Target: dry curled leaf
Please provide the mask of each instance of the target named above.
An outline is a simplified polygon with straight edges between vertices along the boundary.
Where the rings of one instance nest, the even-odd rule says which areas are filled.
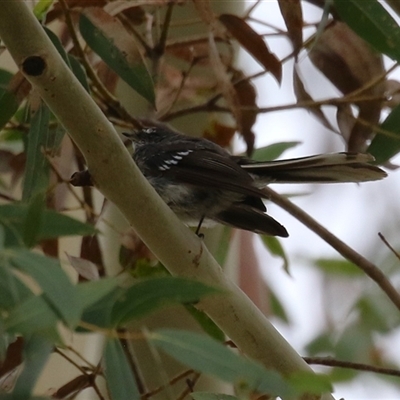
[[[249,79],[244,79],[244,74],[240,71],[236,71],[232,80],[237,83],[234,85],[241,107],[241,129],[239,133],[243,138],[247,146],[247,153],[249,157],[254,149],[255,135],[252,130],[254,124],[255,124],[258,113],[256,99],[257,101],[257,93],[255,87]]]
[[[296,96],[298,102],[311,102],[309,103],[315,102],[311,96],[307,91],[303,82],[298,72],[296,67],[294,67],[293,72],[293,80],[294,92]],[[330,130],[335,131],[334,127],[330,123],[323,112],[320,106],[311,106],[305,107],[310,113],[314,115],[323,126]]]
[[[281,63],[274,54],[271,53],[262,37],[256,32],[241,18],[235,15],[229,14],[221,14],[219,17],[220,22],[224,25],[229,32],[243,47],[247,51],[268,71],[270,71],[280,84],[281,83],[282,75],[282,67]]]
[[[336,22],[329,25],[319,37],[309,55],[312,62],[342,93],[346,95],[354,91],[359,90],[358,100],[352,101],[359,109],[358,118],[348,138],[348,151],[365,151],[367,143],[371,138],[374,126],[379,123],[380,115],[383,103],[382,99],[384,94],[384,84],[380,82],[371,83],[384,75],[384,68],[381,55],[371,49],[369,45],[352,31],[347,25],[341,22]],[[366,90],[359,91],[364,85]]]
[[[206,129],[203,134],[203,137],[223,147],[227,147],[229,146],[234,135],[236,130],[234,127],[228,126],[219,122],[220,121],[213,120]]]
[[[279,7],[286,26],[287,27],[288,35],[292,43],[294,49],[294,53],[296,57],[301,49],[303,42],[303,36],[302,32],[303,26],[303,18],[301,4],[300,0],[278,0]]]
[[[216,77],[218,85],[229,108],[236,122],[238,131],[242,131],[242,116],[240,102],[235,88],[231,81],[230,77],[227,72],[225,66],[222,62],[219,55],[218,49],[215,42],[212,32],[210,32],[209,39],[210,62]]]

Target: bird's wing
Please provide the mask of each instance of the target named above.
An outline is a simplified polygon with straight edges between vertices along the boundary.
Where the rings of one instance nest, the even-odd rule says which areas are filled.
[[[225,190],[249,196],[265,197],[264,193],[253,185],[253,179],[248,172],[244,171],[228,153],[216,151],[212,148],[206,149],[197,147],[195,142],[192,144],[177,144],[165,146],[162,151],[155,154],[150,160],[153,164],[153,169],[167,178],[206,189],[208,188]]]

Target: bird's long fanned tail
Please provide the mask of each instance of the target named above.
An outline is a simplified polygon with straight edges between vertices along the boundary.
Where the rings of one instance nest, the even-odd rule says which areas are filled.
[[[264,162],[240,162],[241,167],[254,176],[257,183],[310,183],[361,182],[379,180],[387,176],[385,172],[376,166],[371,164],[374,160],[373,156],[368,154],[350,153],[334,153],[293,159]]]

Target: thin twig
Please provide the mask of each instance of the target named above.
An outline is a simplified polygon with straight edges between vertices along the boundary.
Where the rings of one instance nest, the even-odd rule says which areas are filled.
[[[85,375],[89,375],[85,369],[60,350],[61,349],[55,348],[54,351],[57,355],[58,354],[65,359],[71,364],[75,366],[81,373]]]
[[[368,275],[383,291],[400,311],[400,294],[394,287],[389,280],[379,268],[347,245],[320,224],[308,214],[285,197],[280,195],[267,186],[264,190],[270,200],[282,208],[310,229],[341,254],[345,258],[352,262]]]
[[[310,364],[315,365],[319,365],[349,369],[372,372],[387,375],[393,376],[400,377],[400,370],[396,369],[388,368],[384,368],[366,364],[344,361],[334,359],[330,357],[303,357],[304,361]]]
[[[134,356],[130,350],[130,346],[129,341],[125,338],[120,338],[120,343],[122,347],[127,360],[131,370],[134,376],[136,384],[137,387],[140,395],[142,395],[147,392],[146,391],[145,385],[141,375],[140,371],[135,362]],[[126,332],[126,329],[120,329],[120,332]]]
[[[190,369],[186,370],[174,377],[168,382],[170,386],[176,383],[190,375],[194,374],[195,372],[194,370]],[[159,393],[165,389],[165,385],[163,385],[146,393],[142,396],[142,400],[146,400],[155,395]]]
[[[193,378],[186,381],[187,382],[187,386],[177,398],[177,400],[184,400],[189,394],[193,392],[193,389],[199,378],[200,378],[201,374],[197,372],[195,372]]]
[[[378,234],[378,235],[380,238],[384,243],[392,252],[400,261],[400,255],[390,244],[386,239],[380,231]]]

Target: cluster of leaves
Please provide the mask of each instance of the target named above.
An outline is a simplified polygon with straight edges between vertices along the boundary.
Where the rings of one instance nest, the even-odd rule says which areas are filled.
[[[41,0],[33,10],[55,46],[75,75],[115,126],[129,129],[147,123],[128,112],[119,96],[118,83],[122,80],[146,101],[150,108],[156,107],[158,121],[170,122],[202,112],[230,114],[233,122],[229,126],[211,119],[202,134],[222,145],[228,145],[235,132],[239,132],[246,143],[249,154],[253,153],[254,139],[253,126],[259,113],[283,109],[306,108],[325,126],[342,135],[349,151],[370,151],[380,164],[386,162],[400,151],[399,126],[398,83],[389,79],[383,61],[384,55],[397,62],[400,57],[400,28],[380,2],[359,0],[309,1],[323,9],[321,21],[314,25],[312,36],[305,40],[301,0],[278,0],[287,31],[283,31],[251,16],[258,2],[243,16],[226,13],[216,14],[208,1],[89,1],[61,0],[57,2]],[[4,378],[24,361],[24,366],[14,386],[13,395],[28,399],[39,375],[53,349],[66,357],[58,328],[60,323],[74,331],[100,330],[107,337],[103,364],[79,366],[80,375],[53,394],[59,398],[92,386],[97,391],[95,376],[105,376],[112,399],[139,398],[145,394],[137,384],[128,353],[121,343],[129,335],[122,329],[128,321],[140,318],[166,303],[193,303],[206,295],[217,294],[214,289],[201,284],[165,276],[157,276],[129,284],[119,279],[104,277],[104,263],[97,232],[93,227],[97,220],[91,188],[83,188],[81,199],[66,181],[73,168],[84,169],[84,159],[64,136],[65,132],[22,75],[1,69],[0,74],[0,197],[5,204],[0,206],[0,378]],[[192,369],[237,384],[243,390],[289,395],[306,390],[317,392],[328,390],[326,382],[297,376],[288,381],[241,357],[211,338],[180,331],[159,330],[137,334]],[[301,51],[306,51],[311,61],[342,94],[336,98],[316,100],[309,94],[295,62],[293,67],[293,91],[297,99],[294,104],[265,108],[259,106],[253,80],[259,76],[270,73],[278,83],[287,78],[282,73],[284,63],[296,61]],[[74,286],[61,266],[59,251],[59,238],[71,235],[82,236],[79,257],[70,257],[69,261],[78,273],[80,283]],[[144,245],[136,243],[128,249],[121,247],[121,264],[139,270],[141,259],[146,258],[146,266],[152,257]],[[236,68],[233,48],[236,42],[260,64],[260,72],[250,77]],[[267,44],[268,35],[281,35],[291,42],[294,51],[284,57],[275,56]],[[297,142],[276,144],[254,152],[253,158],[274,159]],[[72,196],[84,214],[85,224],[60,213],[68,211],[67,200]],[[318,354],[332,349],[328,333],[310,345],[310,352]],[[287,258],[277,239],[266,237],[264,243],[272,253],[282,258],[287,268]],[[206,317],[197,315],[193,306],[191,312],[209,333],[221,342],[221,334]],[[360,315],[378,315],[370,301],[359,303]],[[335,107],[337,119],[336,127],[324,114],[325,107]],[[195,18],[174,18],[174,13],[185,7]],[[211,394],[193,393],[193,399],[213,399]],[[387,0],[386,4],[396,13],[400,11],[396,2]],[[273,301],[283,317],[285,312],[274,295]],[[258,34],[259,29],[268,29],[267,35]],[[57,26],[57,35],[47,26]]]

